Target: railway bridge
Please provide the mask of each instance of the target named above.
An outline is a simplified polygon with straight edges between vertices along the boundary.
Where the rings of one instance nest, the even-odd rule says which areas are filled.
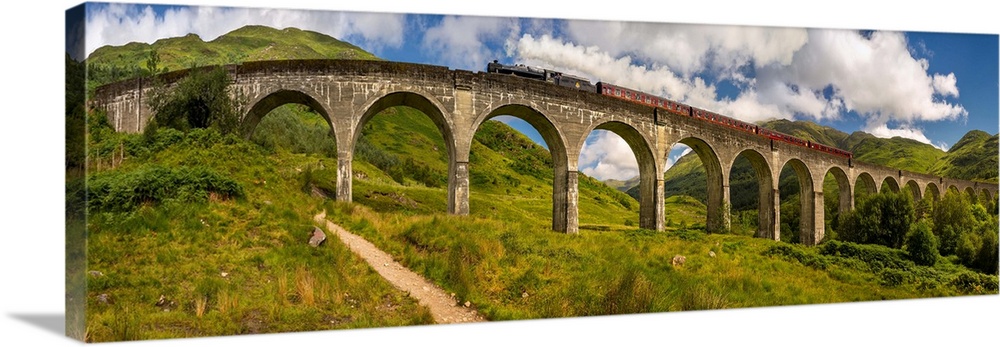
[[[800,185],[800,238],[804,244],[816,244],[824,238],[824,180],[830,172],[837,182],[840,212],[854,208],[855,187],[873,194],[883,187],[897,191],[905,189],[919,199],[926,193],[939,198],[948,188],[996,200],[998,185],[934,176],[848,160],[847,158],[761,137],[754,134],[606,96],[558,86],[541,81],[434,66],[382,61],[324,60],[254,62],[224,66],[234,81],[233,87],[249,101],[241,124],[251,131],[269,111],[288,103],[305,104],[322,115],[331,126],[338,150],[337,200],[352,202],[352,160],[354,147],[366,122],[381,111],[398,105],[418,109],[431,119],[443,135],[449,160],[447,209],[450,214],[463,215],[469,214],[469,158],[474,134],[484,121],[505,114],[525,120],[541,134],[551,153],[554,164],[552,230],[578,233],[578,159],[587,137],[595,128],[611,131],[625,139],[635,155],[640,168],[640,228],[664,230],[664,173],[670,148],[680,143],[689,146],[699,157],[707,172],[707,228],[716,229],[729,227],[729,174],[736,157],[743,156],[751,162],[758,180],[759,227],[755,236],[779,240],[780,210],[779,174],[785,165],[792,167]],[[147,77],[98,87],[89,106],[105,110],[110,123],[118,131],[140,133],[153,115],[146,103],[153,84]],[[159,76],[167,87],[189,73],[185,70]]]

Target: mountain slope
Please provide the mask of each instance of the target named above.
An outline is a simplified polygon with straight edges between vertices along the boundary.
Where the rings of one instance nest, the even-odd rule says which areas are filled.
[[[379,58],[353,45],[320,33],[293,28],[279,29],[253,25],[239,28],[210,41],[204,41],[197,35],[191,34],[181,37],[161,39],[151,44],[134,42],[121,46],[103,46],[91,53],[86,60],[90,74],[91,86],[104,84],[141,75],[147,67],[146,63],[153,51],[157,52],[159,59],[158,68],[170,71],[199,66],[240,63],[246,61],[299,59],[361,59],[378,60]]]
[[[998,135],[990,135],[984,131],[974,130],[964,136],[943,156],[930,167],[930,173],[947,177],[952,177],[996,183],[998,179]]]

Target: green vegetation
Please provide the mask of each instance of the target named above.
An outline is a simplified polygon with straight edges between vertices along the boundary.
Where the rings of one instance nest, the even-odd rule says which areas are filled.
[[[929,169],[929,173],[946,177],[953,177],[994,183],[998,182],[998,134],[991,136],[983,131],[973,130],[968,133],[952,146],[946,154]]]
[[[246,103],[240,96],[233,97],[230,88],[232,81],[226,70],[216,67],[208,70],[196,69],[179,81],[173,88],[155,87],[148,104],[154,115],[144,130],[147,134],[155,133],[160,126],[168,127],[185,131],[192,128],[206,128],[210,126],[225,134],[236,132],[239,127],[239,120],[244,111],[242,105]]]
[[[214,127],[191,127],[189,115],[170,113],[190,126],[159,127],[142,134],[114,134],[100,113],[85,115],[89,156],[72,160],[86,162],[90,174],[67,182],[67,199],[78,201],[88,195],[87,258],[87,341],[102,341],[425,324],[433,322],[428,311],[404,293],[393,288],[334,237],[315,249],[306,244],[314,223],[311,216],[325,210],[329,218],[370,241],[493,320],[712,309],[997,293],[995,209],[952,196],[932,206],[912,207],[889,196],[871,198],[888,203],[857,201],[887,216],[913,215],[912,220],[860,221],[855,224],[880,228],[855,232],[892,247],[846,242],[834,236],[817,248],[749,237],[755,229],[756,211],[735,213],[731,234],[706,234],[704,198],[681,195],[665,198],[666,232],[638,229],[638,203],[627,194],[582,174],[579,178],[579,235],[552,232],[552,168],[550,153],[501,122],[485,122],[475,135],[470,158],[470,216],[446,215],[448,152],[440,132],[428,117],[408,107],[387,108],[364,125],[354,151],[352,204],[335,202],[337,151],[327,121],[303,105],[282,105],[263,118],[248,140]],[[158,41],[159,61],[146,67],[171,66],[182,60],[167,48],[172,41],[200,43],[196,36]],[[850,137],[821,132],[813,125],[803,134],[822,141],[848,141]],[[688,169],[692,186],[706,186],[696,180],[697,161],[682,159],[675,168]],[[250,37],[274,31],[241,29],[246,48],[257,45]],[[141,45],[128,48],[144,54],[114,58],[132,62],[152,57]],[[796,181],[783,178],[780,187],[795,203]],[[286,29],[290,40],[305,32]],[[672,262],[678,254],[687,257],[683,265]],[[742,182],[752,181],[752,175],[736,175]],[[795,214],[781,220],[797,225]],[[83,232],[66,239],[79,240]]]
[[[909,194],[904,192],[899,193],[885,192],[865,198],[859,199],[855,206],[855,209],[846,214],[840,216],[841,220],[838,234],[841,240],[859,243],[876,244],[894,248],[901,248],[915,218],[915,213],[912,200]]]
[[[907,237],[906,246],[906,250],[912,260],[917,264],[927,266],[932,266],[936,263],[939,256],[938,244],[936,236],[932,232],[930,224],[925,221],[921,221],[913,225],[911,232]]]
[[[182,37],[162,39],[150,44],[133,42],[122,46],[106,46],[96,49],[87,59],[89,88],[125,79],[148,75],[152,66],[158,67],[159,72],[180,70],[198,66],[233,64],[250,61],[298,59],[366,59],[377,60],[378,58],[350,44],[319,33],[295,28],[278,29],[262,26],[245,26],[206,42],[193,33]],[[149,65],[154,54],[156,64]]]
[[[942,255],[956,255],[962,264],[983,272],[997,274],[998,265],[997,244],[998,235],[997,230],[998,221],[996,207],[992,208],[989,213],[981,203],[972,203],[965,194],[949,190],[936,205],[931,217],[934,233],[940,241],[939,250]]]
[[[316,156],[294,155],[282,149],[270,154],[259,146],[232,135],[225,136],[212,129],[196,129],[186,133],[171,129],[161,129],[151,143],[141,135],[116,134],[105,127],[94,132],[101,141],[90,144],[94,148],[103,148],[105,143],[122,144],[124,161],[95,171],[88,177],[89,204],[87,269],[98,273],[89,275],[87,340],[102,341],[425,324],[432,322],[428,311],[405,294],[393,288],[339,242],[328,242],[315,249],[305,244],[312,230],[311,218],[323,200],[297,189],[305,184],[300,170],[316,162]],[[92,162],[106,161],[117,154],[93,152]]]

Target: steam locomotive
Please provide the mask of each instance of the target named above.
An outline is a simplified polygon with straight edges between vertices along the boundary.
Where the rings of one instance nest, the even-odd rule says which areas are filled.
[[[545,81],[558,85],[626,100],[665,110],[676,115],[694,118],[755,134],[775,141],[779,141],[820,151],[834,155],[844,157],[850,160],[853,156],[851,152],[805,140],[779,132],[771,130],[705,110],[687,105],[646,93],[620,86],[600,81],[595,84],[584,78],[553,70],[527,66],[522,64],[506,65],[495,60],[487,65],[486,72],[491,73],[512,75],[520,77]]]

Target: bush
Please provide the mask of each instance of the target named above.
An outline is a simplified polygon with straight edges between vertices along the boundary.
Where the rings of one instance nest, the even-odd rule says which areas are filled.
[[[87,189],[88,209],[99,211],[118,211],[125,212],[134,210],[143,204],[164,202],[170,199],[184,202],[203,202],[208,200],[210,195],[214,193],[223,198],[235,198],[244,196],[243,187],[232,179],[223,176],[210,169],[201,166],[172,168],[154,165],[125,172],[110,172],[95,175],[88,180]]]
[[[972,265],[976,269],[987,273],[998,274],[998,263],[1000,263],[1000,257],[998,257],[998,247],[1000,247],[998,243],[998,235],[995,230],[983,234],[982,244],[976,255],[976,258]]]
[[[763,253],[763,255],[768,256],[778,255],[787,258],[796,260],[804,265],[818,269],[826,269],[829,265],[828,261],[821,256],[818,255],[811,252],[804,251],[801,249],[791,245],[783,243],[779,243],[770,247],[770,248]]]
[[[973,228],[974,220],[971,209],[971,205],[967,199],[960,193],[950,190],[948,190],[937,204],[935,204],[932,214],[933,224],[933,231],[939,241],[939,252],[944,255],[957,254],[958,249],[961,238],[964,232]]]
[[[916,215],[912,200],[909,194],[903,193],[881,193],[859,200],[856,209],[841,216],[840,225],[842,229],[838,234],[842,240],[856,243],[869,244],[876,244],[896,248],[901,248],[906,236],[909,232]]]
[[[159,126],[168,127],[186,131],[192,128],[201,128],[214,127],[224,134],[236,132],[239,126],[239,122],[243,109],[241,102],[230,95],[230,87],[232,80],[225,69],[217,67],[206,72],[202,69],[192,69],[190,73],[170,88],[160,85],[154,86],[154,90],[149,100],[149,105]]]
[[[933,233],[929,224],[925,220],[915,224],[907,238],[906,245],[906,250],[911,260],[920,265],[933,266],[936,262],[939,255],[937,240]]]
[[[952,286],[966,293],[974,293],[978,294],[985,293],[995,293],[998,289],[998,277],[970,272],[964,272],[953,279],[950,283]]]
[[[905,259],[905,253],[900,250],[877,245],[867,245],[831,240],[819,246],[819,253],[825,255],[858,259],[868,266],[872,270],[880,270],[888,268],[897,269],[909,269],[914,265]]]

